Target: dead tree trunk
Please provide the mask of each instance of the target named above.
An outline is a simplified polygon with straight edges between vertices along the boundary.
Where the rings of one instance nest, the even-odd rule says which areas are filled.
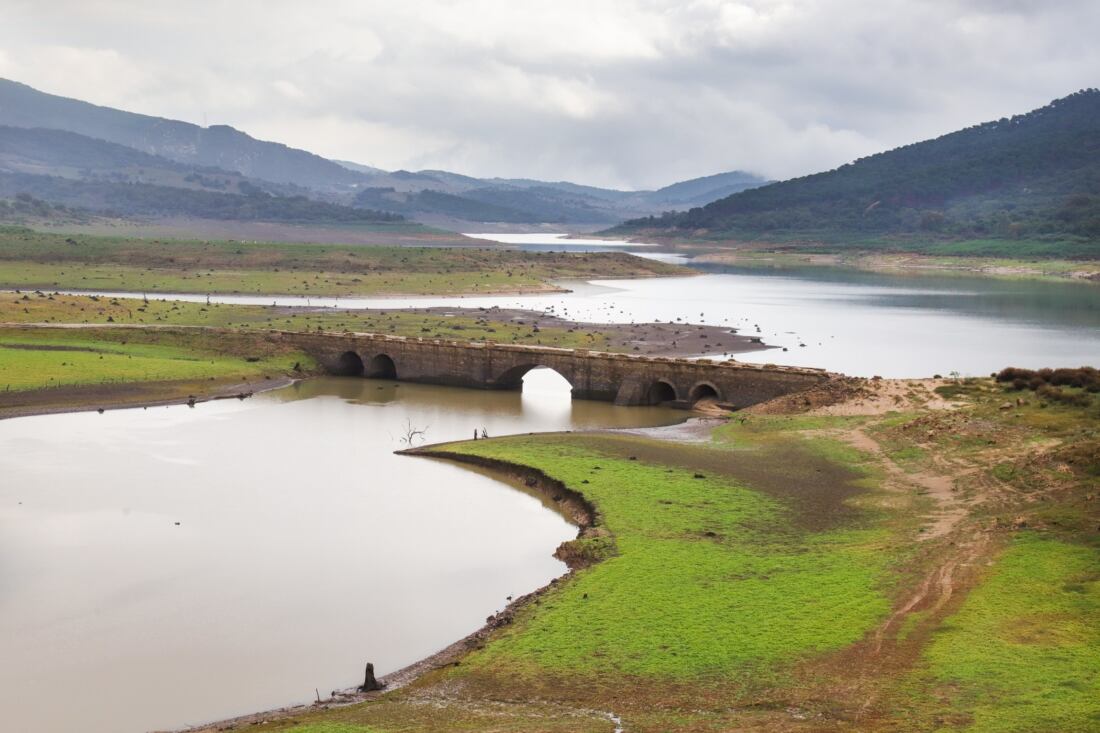
[[[360,691],[367,692],[380,690],[384,688],[385,684],[378,681],[375,676],[373,663],[366,663],[364,682],[359,688]]]

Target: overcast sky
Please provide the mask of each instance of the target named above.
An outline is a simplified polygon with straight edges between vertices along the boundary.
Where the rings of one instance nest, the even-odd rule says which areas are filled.
[[[0,76],[99,104],[204,124],[229,124],[257,137],[388,169],[441,168],[479,176],[533,177],[629,188],[656,187],[682,179],[738,168],[781,179],[826,169],[857,157],[1035,107],[1083,87],[1100,86],[1100,3],[1095,0],[853,0],[664,2],[657,0],[469,0],[226,1],[4,0],[0,27]]]

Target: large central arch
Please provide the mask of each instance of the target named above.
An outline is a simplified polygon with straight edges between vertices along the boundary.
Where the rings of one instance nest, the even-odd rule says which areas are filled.
[[[493,385],[498,388],[503,389],[522,389],[523,385],[523,378],[531,371],[535,369],[549,369],[563,378],[570,386],[571,390],[576,388],[569,376],[554,368],[543,364],[532,363],[518,365],[508,368],[495,379]]]

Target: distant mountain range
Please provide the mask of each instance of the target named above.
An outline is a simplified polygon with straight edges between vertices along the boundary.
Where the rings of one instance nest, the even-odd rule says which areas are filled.
[[[1059,239],[1100,242],[1100,90],[1088,88],[1031,112],[982,124],[858,160],[834,170],[745,190],[688,211],[635,219],[609,231],[621,234],[644,232],[697,238],[814,242],[860,241],[869,237],[983,239]],[[1072,256],[1074,249],[1064,249],[1062,254]]]
[[[208,127],[108,108],[45,93],[16,82],[0,79],[0,197],[23,191],[50,202],[128,215],[206,216],[217,210],[225,217],[272,216],[281,205],[289,211],[281,220],[323,221],[327,215],[338,221],[393,219],[393,215],[460,228],[466,223],[608,225],[633,217],[696,206],[765,183],[763,178],[737,171],[681,182],[656,191],[619,191],[570,183],[517,179],[482,179],[436,170],[390,172],[346,161],[335,161],[277,143],[257,140],[224,124]],[[163,189],[186,191],[174,198]]]

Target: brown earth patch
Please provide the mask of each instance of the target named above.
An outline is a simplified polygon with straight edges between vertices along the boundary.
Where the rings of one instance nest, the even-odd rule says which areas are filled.
[[[750,448],[727,448],[677,443],[652,439],[640,440],[608,433],[589,435],[588,444],[594,449],[619,458],[635,455],[638,460],[678,467],[686,471],[720,475],[779,500],[790,510],[794,527],[807,531],[820,531],[858,521],[865,512],[847,501],[865,491],[854,483],[861,476],[854,471],[796,444],[785,443],[781,446],[763,445]]]
[[[70,352],[106,353],[104,350],[85,347],[62,345],[38,344],[0,344],[0,348],[16,350],[41,351]]]

